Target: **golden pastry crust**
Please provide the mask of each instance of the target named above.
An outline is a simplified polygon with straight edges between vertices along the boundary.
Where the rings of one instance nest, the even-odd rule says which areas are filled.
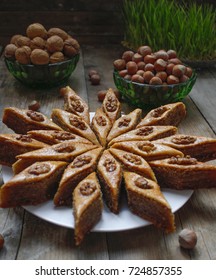
[[[85,138],[89,140],[93,143],[97,145],[101,145],[100,144],[90,126],[90,125],[85,122],[82,117],[77,116],[64,110],[58,109],[53,109],[52,112],[51,116],[53,121],[54,122],[65,130],[73,133]]]
[[[124,172],[123,174],[124,178],[129,208],[135,214],[146,220],[151,222],[157,227],[162,229],[167,233],[175,231],[175,227],[174,216],[170,206],[160,189],[159,185],[156,182],[132,172]]]
[[[96,148],[95,150],[89,151],[78,156],[72,161],[65,170],[65,171],[62,177],[57,191],[54,197],[54,204],[57,206],[71,206],[72,200],[72,195],[73,191],[78,183],[91,173],[95,171],[97,166],[97,163],[101,154],[103,149],[101,148]]]
[[[80,245],[85,237],[92,229],[98,222],[101,219],[103,207],[102,195],[97,177],[95,172],[93,172],[80,182],[79,183],[74,190],[73,197],[73,211],[75,223],[74,231],[75,237],[75,241],[76,245]]]
[[[98,108],[96,111],[94,116],[92,120],[91,127],[98,139],[101,145],[101,146],[105,147],[107,143],[107,136],[109,133],[112,127],[112,124],[110,120],[102,109],[103,108]]]
[[[34,131],[29,131],[28,133],[32,138],[47,144],[52,145],[67,141],[73,141],[77,143],[84,143],[88,144],[92,143],[92,142],[83,137],[67,131],[45,130],[32,130]]]
[[[122,169],[120,163],[112,156],[108,150],[105,150],[102,155],[98,163],[97,168],[97,172],[101,186],[103,194],[105,200],[107,205],[111,212],[118,214],[119,212],[119,204],[121,188],[122,178]]]
[[[115,148],[127,151],[142,156],[146,161],[157,160],[167,158],[174,156],[183,156],[183,153],[175,149],[162,144],[157,144],[150,141],[127,141],[123,142],[116,142],[118,143],[112,145],[112,148]]]
[[[118,142],[146,140],[150,140],[150,141],[158,139],[172,135],[177,133],[177,128],[173,126],[145,126],[143,127],[137,128],[135,129],[120,135],[120,136],[113,138],[108,144],[108,146],[112,146],[113,144]]]
[[[52,129],[53,130],[62,130],[59,126],[52,122],[49,118],[42,114],[42,113],[30,110],[20,109],[13,107],[9,107],[4,109],[2,121],[6,125],[16,133],[21,134],[27,134],[28,131],[33,130],[40,130],[38,129],[48,130]]]
[[[185,155],[190,155],[191,157],[195,157],[197,160],[205,162],[206,161],[215,160],[216,158],[216,139],[211,138],[192,135],[177,134],[172,136],[161,139],[154,141],[154,143],[163,143],[163,144],[173,148],[177,149],[183,153]]]
[[[47,161],[45,162],[37,162],[13,177],[6,183],[0,188],[0,207],[4,208],[21,206],[24,205],[36,205],[51,199],[56,191],[59,182],[63,172],[67,164],[66,162],[54,161]]]
[[[157,181],[157,180],[151,168],[145,159],[144,159],[140,156],[129,152],[118,149],[112,148],[112,146],[109,150],[112,155],[122,164],[124,170],[125,169],[129,171],[134,172],[135,172],[146,177],[155,181]]]
[[[16,157],[20,154],[39,149],[48,146],[44,143],[36,140],[32,138],[28,135],[17,134],[13,133],[15,134],[0,134],[0,164],[2,164],[8,166],[12,166],[12,164],[16,161]]]
[[[61,88],[60,90],[64,97],[64,110],[65,110],[78,116],[82,117],[85,121],[86,123],[90,124],[90,120],[89,109],[87,104],[73,89],[68,86],[64,87],[66,88]]]
[[[178,126],[183,119],[185,118],[186,114],[186,108],[183,102],[176,102],[176,103],[168,104],[162,106],[154,109],[149,112],[141,121],[137,126],[138,127],[153,125],[161,125],[165,126],[169,125],[174,126]]]
[[[121,105],[113,90],[113,89],[110,88],[107,92],[103,101],[102,106],[103,109],[106,114],[112,123],[114,123],[115,120],[118,119],[121,113]]]
[[[166,159],[155,161],[150,161],[149,163],[154,172],[156,176],[160,186],[173,189],[183,189],[216,188],[216,166],[205,163],[199,162],[194,158],[188,157],[173,157]]]
[[[114,122],[112,127],[109,133],[107,138],[107,142],[109,142],[114,138],[135,128],[140,121],[141,120],[142,110],[140,109],[136,109],[126,115],[121,116],[121,117]]]

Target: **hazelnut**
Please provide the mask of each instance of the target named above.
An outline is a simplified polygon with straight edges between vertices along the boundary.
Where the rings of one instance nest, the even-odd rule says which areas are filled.
[[[19,36],[16,41],[16,45],[19,47],[26,46],[30,46],[30,43],[31,41],[28,37],[24,36]]]
[[[189,78],[188,76],[184,75],[179,78],[180,83],[182,83],[186,82]]]
[[[168,75],[171,75],[172,73],[173,67],[176,65],[173,63],[169,63],[166,68],[166,71]]]
[[[61,52],[54,52],[50,57],[50,63],[57,63],[65,60],[64,54]]]
[[[171,49],[167,51],[167,53],[169,57],[169,59],[176,58],[177,56],[176,51],[175,50],[171,50]]]
[[[149,82],[150,85],[162,85],[162,81],[158,76],[157,78],[156,76],[152,78]]]
[[[130,74],[126,74],[124,77],[124,79],[129,80],[131,80],[131,75]]]
[[[67,38],[68,40],[68,34],[63,30],[59,28],[50,28],[47,33],[48,37],[50,37],[54,35],[57,35],[63,39],[64,42]]]
[[[38,23],[34,23],[32,24],[31,24],[27,27],[26,32],[27,36],[31,39],[35,38],[36,37],[40,37],[46,39],[47,37],[47,32],[45,28],[42,24]]]
[[[143,76],[145,83],[149,83],[150,81],[154,76],[153,72],[151,71],[146,71]]]
[[[145,68],[145,62],[143,61],[141,61],[137,63],[138,69],[140,70],[144,70]]]
[[[138,70],[136,74],[137,74],[143,77],[143,76],[145,72],[144,70]]]
[[[184,75],[186,71],[186,66],[179,64],[178,64],[174,66],[172,72],[173,75],[177,77],[180,77]]]
[[[108,90],[100,90],[100,92],[99,90],[97,94],[98,98],[98,101],[103,102],[104,99],[106,95],[107,91]]]
[[[155,76],[160,78],[162,81],[163,82],[165,82],[167,78],[167,73],[164,71],[159,71],[161,72],[157,72]]]
[[[144,58],[144,61],[147,65],[149,63],[154,64],[156,60],[156,56],[153,54],[148,54],[150,55],[146,55]]]
[[[180,59],[176,57],[177,58],[172,58],[167,61],[170,63],[172,63],[176,65],[177,64],[182,64],[181,60]]]
[[[34,49],[31,54],[30,58],[32,63],[36,65],[42,65],[49,64],[49,57],[48,53],[44,50],[38,49]]]
[[[4,238],[0,233],[0,250],[3,248],[4,244]]]
[[[138,74],[134,74],[131,78],[132,83],[133,82],[140,83],[144,83],[144,78]]]
[[[160,58],[166,61],[168,61],[169,57],[166,51],[162,50],[157,51],[159,52],[155,52],[156,59],[159,59]]]
[[[22,46],[24,47],[17,48],[15,52],[15,57],[18,62],[22,64],[30,64],[31,62],[30,58],[31,52],[31,51],[30,47],[26,46]]]
[[[23,35],[17,34],[15,36],[14,34],[11,38],[10,43],[12,44],[16,44],[14,45],[18,46],[17,43],[17,39],[21,36]]]
[[[128,72],[128,74],[132,75],[135,74],[136,74],[136,73],[138,69],[138,68],[137,64],[133,61],[129,61],[128,63],[127,61],[126,68]]]
[[[47,50],[51,53],[53,53],[57,51],[62,51],[63,49],[64,43],[62,39],[62,38],[57,35],[55,35],[51,36],[51,37],[47,39],[46,46]]]
[[[72,57],[78,53],[79,53],[80,47],[80,46],[77,40],[73,38],[68,38],[68,39],[64,41],[63,51],[65,55],[66,56],[68,57]]]
[[[115,68],[115,69],[120,70],[121,70],[125,69],[126,65],[126,64],[125,60],[121,59],[118,59],[114,61],[113,64]]]
[[[99,85],[100,83],[100,78],[99,74],[94,74],[92,75],[90,81],[91,79],[91,84],[94,85]]]
[[[14,44],[8,44],[5,48],[4,52],[4,56],[7,58],[12,60],[15,59],[15,52],[17,48],[18,47]]]
[[[38,101],[34,100],[28,105],[28,109],[34,111],[38,111],[40,108],[40,103]]]
[[[125,69],[123,70],[122,70],[118,72],[121,77],[125,77],[128,73],[129,72]]]
[[[123,58],[126,62],[131,61],[132,61],[133,55],[134,57],[134,52],[132,51],[125,51],[122,55],[122,60]]]
[[[155,68],[154,70],[154,65],[150,63],[149,63],[145,65],[145,69],[143,70],[148,71],[154,72]]]
[[[169,75],[167,78],[167,84],[178,84],[179,82],[179,78],[173,75]]]
[[[88,73],[89,78],[91,79],[91,76],[95,74],[97,74],[99,73],[95,70],[94,69],[90,69]]]
[[[148,46],[140,46],[138,49],[138,53],[140,53],[144,58],[146,55],[150,55],[152,52],[151,48]]]
[[[186,67],[186,73],[185,74],[190,78],[192,76],[193,72],[192,68],[188,67]]]
[[[157,72],[160,71],[164,71],[165,70],[167,65],[166,61],[160,58],[156,60],[154,64],[154,67]]]
[[[30,47],[32,50],[35,49],[44,49],[45,47],[45,40],[43,38],[39,37],[36,37],[32,39],[30,43]]]
[[[136,62],[137,63],[143,61],[143,58],[141,54],[137,53],[136,52],[133,56],[132,61]]]
[[[197,237],[196,233],[192,230],[187,228],[183,229],[179,234],[179,243],[182,248],[188,249],[192,249],[196,246],[197,242]]]

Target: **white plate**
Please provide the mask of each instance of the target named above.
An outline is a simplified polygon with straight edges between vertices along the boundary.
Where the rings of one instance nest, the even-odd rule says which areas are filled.
[[[148,221],[144,220],[133,214],[129,210],[126,203],[126,199],[123,199],[119,215],[112,214],[105,205],[100,222],[96,225],[92,231],[103,232],[127,230],[136,228],[146,226],[150,224]],[[37,206],[25,206],[24,209],[42,219],[57,225],[70,228],[74,228],[74,222],[72,213],[72,209],[68,207],[55,207],[52,201],[48,201]],[[181,191],[166,189],[163,192],[172,209],[173,213],[183,206],[190,198],[193,192],[192,190],[187,190]],[[12,169],[4,166],[2,169],[3,179],[5,183],[13,176]]]

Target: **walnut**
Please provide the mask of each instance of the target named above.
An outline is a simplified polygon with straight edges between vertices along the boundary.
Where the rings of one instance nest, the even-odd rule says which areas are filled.
[[[70,102],[70,106],[77,112],[82,113],[84,111],[84,107],[79,99],[74,96],[72,96],[69,98]]]
[[[46,39],[47,37],[47,31],[43,25],[39,23],[35,23],[31,24],[27,27],[26,32],[27,36],[31,39],[35,38],[36,37],[40,37]]]
[[[162,116],[165,111],[166,113],[167,109],[165,107],[161,106],[162,107],[159,107],[155,109],[151,112],[151,116],[155,118],[158,118]]]
[[[16,41],[17,46],[19,47],[26,46],[30,46],[30,43],[31,41],[28,37],[24,36],[19,36]]]
[[[147,127],[143,127],[139,129],[138,130],[136,133],[136,135],[143,136],[147,136],[153,132],[153,127],[149,126],[145,126]]]
[[[72,168],[76,168],[74,167],[78,168],[81,167],[90,163],[92,159],[92,157],[87,155],[83,155],[76,157],[72,165]]]
[[[142,177],[138,177],[134,182],[136,186],[142,189],[152,189],[152,187],[146,179]]]
[[[14,60],[15,58],[15,53],[17,49],[17,46],[14,44],[10,44],[6,45],[6,46],[4,50],[4,56],[8,59]]]
[[[53,138],[59,140],[63,140],[63,141],[67,140],[71,140],[76,138],[75,135],[69,132],[61,131],[54,131],[53,134]]]
[[[69,120],[71,124],[72,125],[81,130],[86,130],[87,128],[87,127],[84,121],[83,121],[77,117],[75,116],[71,116]]]
[[[39,37],[36,37],[32,39],[30,43],[30,47],[32,50],[37,49],[44,49],[45,47],[45,40],[43,38]]]
[[[37,164],[32,166],[32,167],[29,168],[28,173],[32,175],[39,175],[43,174],[48,173],[51,169],[49,165],[45,163],[37,163]]]
[[[14,44],[18,47],[17,43],[17,39],[21,36],[24,36],[20,34],[15,34],[17,35],[13,35],[10,40],[10,43],[13,44]]]
[[[22,64],[30,64],[31,62],[30,57],[31,53],[31,49],[27,46],[22,46],[24,47],[17,48],[15,52],[15,57],[18,62]]]
[[[117,99],[115,97],[111,96],[110,95],[107,99],[107,101],[105,103],[105,107],[108,112],[113,112],[117,110]]]
[[[48,37],[50,37],[54,35],[57,35],[63,39],[64,42],[68,37],[68,34],[63,30],[59,28],[50,28],[47,33]]]
[[[155,150],[156,148],[154,144],[150,142],[146,141],[147,142],[138,143],[137,145],[138,149],[140,149],[142,151],[149,153]]]
[[[197,139],[197,138],[193,136],[183,135],[177,136],[179,135],[175,136],[174,136],[171,141],[176,144],[185,145],[194,143]]]
[[[43,122],[45,120],[43,115],[40,113],[35,111],[29,110],[28,110],[26,114],[27,114],[28,118],[29,117],[34,121],[39,122]]]
[[[44,50],[38,49],[34,49],[31,54],[30,58],[32,63],[35,65],[45,65],[49,63],[49,57],[48,53]]]
[[[76,150],[75,146],[67,143],[62,142],[64,143],[58,145],[57,147],[54,147],[54,150],[59,153],[70,153],[74,151],[75,150]]]
[[[64,41],[63,53],[69,58],[72,57],[78,53],[79,53],[80,47],[79,43],[78,42],[78,41],[73,38],[69,38]]]
[[[124,154],[123,157],[125,159],[131,163],[135,165],[141,165],[142,163],[141,159],[138,155],[130,154]]]
[[[55,35],[51,36],[51,37],[47,39],[46,47],[49,52],[52,53],[59,51],[62,51],[63,49],[64,42],[63,42],[62,38],[57,35]]]
[[[103,166],[105,166],[107,172],[113,172],[117,168],[115,160],[110,158],[109,158],[105,159],[105,160],[103,164]]]
[[[28,135],[18,135],[18,137],[17,135],[15,139],[22,142],[28,142],[29,143],[33,141],[31,137]]]
[[[88,182],[84,182],[80,187],[80,192],[82,195],[87,196],[91,195],[96,189],[96,185],[94,183]]]
[[[96,123],[100,126],[106,126],[107,125],[107,121],[105,117],[101,116],[97,116],[95,117]]]
[[[124,127],[128,127],[131,120],[131,118],[125,117],[123,119],[119,121],[118,126],[119,128]]]
[[[192,158],[189,156],[184,157],[176,156],[176,157],[174,156],[172,157],[168,160],[169,165],[170,164],[181,165],[194,165],[198,163],[197,159],[193,158]]]
[[[59,51],[60,52],[54,52],[54,53],[50,55],[50,63],[56,63],[61,62],[65,60],[64,54],[63,53]]]

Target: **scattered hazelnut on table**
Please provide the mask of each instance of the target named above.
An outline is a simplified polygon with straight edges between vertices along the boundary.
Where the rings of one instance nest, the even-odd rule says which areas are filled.
[[[4,244],[4,238],[0,233],[0,250],[3,248]]]
[[[100,83],[100,78],[99,74],[94,74],[92,75],[90,81],[91,79],[91,84],[94,85],[99,85]]]
[[[33,100],[28,106],[28,109],[34,111],[38,111],[40,108],[40,104],[37,100]]]
[[[91,79],[91,76],[95,74],[99,74],[98,73],[96,70],[92,69],[90,69],[88,73],[89,79]]]
[[[196,233],[192,230],[187,228],[183,229],[179,234],[179,243],[182,248],[188,249],[192,249],[196,246],[197,242],[197,237]]]

